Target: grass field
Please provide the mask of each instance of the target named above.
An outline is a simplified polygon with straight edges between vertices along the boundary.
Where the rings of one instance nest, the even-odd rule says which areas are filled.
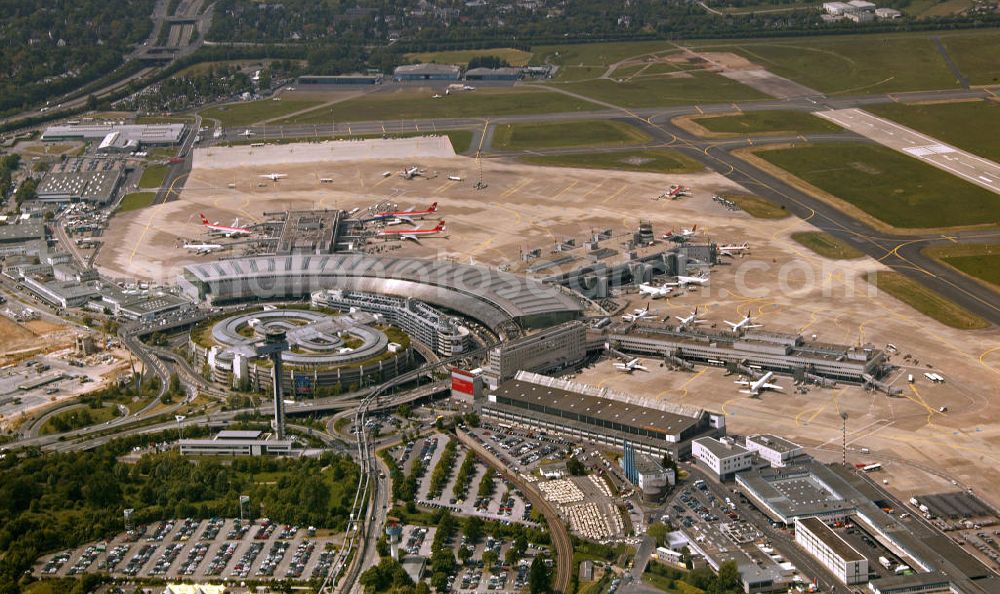
[[[753,195],[741,194],[728,194],[721,194],[725,198],[732,201],[742,210],[746,212],[755,218],[768,219],[779,219],[786,218],[791,215],[785,208],[770,201]]]
[[[85,406],[71,409],[54,415],[45,422],[39,430],[39,434],[46,435],[100,424],[119,416],[116,407],[110,406],[95,408]]]
[[[935,246],[924,250],[927,254],[971,276],[982,280],[1000,288],[1000,244],[966,244],[964,245],[955,245]]]
[[[910,91],[910,90],[956,88],[957,82],[933,44],[929,34],[911,34],[830,36],[787,40],[768,40],[722,43],[709,41],[691,42],[690,46],[711,51],[733,51],[778,74],[827,93]],[[942,40],[962,71],[976,83],[985,83],[1000,75],[1000,66],[995,49],[1000,41],[1000,32],[992,29],[976,32],[946,32],[941,34]]]
[[[638,129],[623,122],[604,120],[583,120],[575,121],[537,123],[509,124],[497,127],[494,132],[493,141],[493,148],[515,150],[578,146],[599,146],[633,144],[641,143],[650,140],[649,136]]]
[[[990,327],[988,322],[957,305],[945,299],[935,292],[904,276],[900,273],[881,271],[866,274],[865,280],[914,308],[921,313],[951,327],[961,329],[980,329]]]
[[[222,105],[209,108],[200,112],[201,117],[221,120],[223,127],[230,127],[247,126],[260,121],[278,117],[314,107],[320,103],[316,101],[296,100],[289,100],[275,101],[269,99],[257,101]]]
[[[679,77],[638,78],[622,83],[606,79],[560,84],[561,88],[595,99],[623,107],[634,108],[734,101],[762,99],[766,96],[745,85],[713,73],[698,71]]]
[[[791,235],[793,240],[821,256],[831,259],[852,259],[862,257],[863,253],[826,233],[820,232],[798,232]]]
[[[667,174],[674,173],[691,173],[701,171],[705,168],[699,163],[680,153],[669,149],[651,149],[645,150],[607,152],[564,155],[538,156],[521,157],[520,161],[536,165],[596,169],[607,169]]]
[[[524,66],[528,64],[533,54],[529,52],[513,48],[495,48],[491,49],[465,50],[413,53],[404,54],[404,60],[425,63],[454,64],[466,65],[473,57],[486,56],[496,56],[505,60],[512,66]]]
[[[390,92],[377,92],[280,120],[281,124],[328,124],[332,122],[375,121],[384,120],[391,133],[392,120],[411,119],[496,116],[593,110],[597,108],[592,103],[550,91],[539,89],[485,88],[470,92],[455,93],[440,99],[432,99],[434,92],[430,89],[401,88]]]
[[[733,115],[714,117],[704,117],[692,118],[696,123],[712,132],[736,135],[785,132],[790,133],[811,133],[834,132],[842,130],[839,126],[805,112],[789,111],[756,111]]]
[[[679,51],[676,47],[665,41],[651,41],[556,45],[533,47],[532,64],[542,64],[547,62],[561,66],[555,77],[561,81],[581,80],[598,77],[606,71],[608,66],[626,59],[653,53],[664,55]]]
[[[139,187],[152,189],[159,188],[163,183],[170,168],[165,165],[152,165],[145,168],[139,182]]]
[[[135,192],[127,195],[123,197],[119,206],[116,210],[117,213],[123,213],[144,208],[150,206],[156,198],[156,192]]]
[[[887,224],[902,228],[933,228],[1000,223],[1000,198],[987,190],[956,178],[943,171],[882,146],[843,143],[807,146],[757,152],[757,156],[811,184],[851,204]]]
[[[865,109],[875,114],[892,120],[982,157],[995,161],[1000,162],[1000,137],[997,133],[1000,128],[1000,104],[992,101],[977,101],[973,102],[910,105],[901,103],[891,103],[867,106]]]
[[[943,44],[956,63],[962,73],[970,79],[971,84],[982,85],[1000,83],[1000,60],[997,56],[997,48],[1000,43],[1000,33],[994,29],[991,35],[985,34],[981,36],[969,34],[963,35],[958,34],[942,36]]]

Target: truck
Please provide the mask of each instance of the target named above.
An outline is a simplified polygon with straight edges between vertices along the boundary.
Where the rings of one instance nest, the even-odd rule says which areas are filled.
[[[879,556],[878,560],[881,565],[886,569],[888,570],[892,568],[892,563],[889,559],[884,556]]]

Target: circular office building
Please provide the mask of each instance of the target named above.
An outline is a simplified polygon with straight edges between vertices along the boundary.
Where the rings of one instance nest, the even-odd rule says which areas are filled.
[[[289,348],[282,353],[283,383],[287,394],[323,396],[356,389],[363,384],[385,381],[411,368],[414,362],[409,336],[397,327],[384,324],[381,317],[359,312],[338,315],[321,311],[285,308],[269,308],[207,320],[192,330],[189,342],[192,353],[208,370],[214,381],[242,390],[253,391],[270,391],[273,363],[265,356],[258,355],[257,347],[262,343],[267,330],[277,328],[285,331]]]

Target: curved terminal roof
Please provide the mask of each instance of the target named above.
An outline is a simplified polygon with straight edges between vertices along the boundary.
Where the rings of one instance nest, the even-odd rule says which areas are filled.
[[[578,302],[558,289],[526,278],[488,268],[445,261],[371,256],[359,254],[334,254],[330,255],[298,255],[240,258],[187,266],[179,282],[188,292],[198,292],[193,297],[219,302],[307,295],[316,290],[334,288],[372,292],[414,298],[455,311],[478,320],[493,329],[511,319],[527,326],[549,325],[578,317],[583,309]]]

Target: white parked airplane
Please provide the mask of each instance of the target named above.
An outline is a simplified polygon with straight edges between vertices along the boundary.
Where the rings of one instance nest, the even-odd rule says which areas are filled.
[[[665,297],[671,293],[672,289],[666,285],[659,286],[645,283],[641,283],[639,287],[640,292],[650,296],[654,299]]]
[[[718,252],[725,256],[733,257],[738,254],[741,255],[749,250],[750,246],[748,242],[744,242],[743,244],[730,244],[719,246],[717,248]]]
[[[220,244],[206,243],[184,243],[183,248],[192,251],[199,255],[206,254],[223,249],[224,246]]]
[[[729,321],[725,321],[731,328],[733,332],[739,332],[740,330],[754,328],[763,327],[759,324],[751,324],[753,318],[748,313],[743,319],[738,322],[734,323]]]
[[[463,88],[463,90],[467,91],[471,91],[476,90],[476,87],[469,85],[464,85]]]
[[[437,99],[442,98],[443,96],[439,94],[434,94],[432,98]]]
[[[448,178],[450,181],[454,181],[459,182],[463,181],[463,178],[459,176],[448,176]]]
[[[674,317],[679,320],[681,326],[687,326],[693,324],[707,323],[707,321],[698,319],[698,308],[696,307],[694,311],[688,316],[685,317],[677,316]]]
[[[617,362],[613,364],[616,370],[626,373],[630,373],[635,370],[648,371],[648,369],[642,365],[639,358],[635,358],[625,362]]]
[[[622,316],[622,320],[628,322],[654,317],[656,313],[655,311],[650,311],[649,304],[647,303],[646,307],[638,309],[634,309],[631,314],[625,314]]]
[[[420,237],[430,237],[439,235],[445,231],[445,221],[441,219],[435,227],[431,228],[401,229],[385,229],[379,232],[379,236],[387,238],[395,238],[403,240],[408,239],[419,243]]]
[[[758,396],[762,390],[783,390],[783,388],[776,384],[769,383],[774,374],[769,371],[755,381],[741,380],[735,381],[736,384],[741,385],[748,386],[748,389],[744,390],[740,390],[740,393],[748,394],[752,396]]]
[[[415,166],[410,168],[403,170],[400,175],[405,179],[409,180],[419,176],[423,175],[423,171]]]
[[[688,276],[680,275],[676,277],[676,281],[672,283],[664,283],[667,285],[685,287],[691,284],[704,285],[709,282],[709,276]]]
[[[270,173],[259,175],[259,177],[269,179],[274,182],[276,182],[281,179],[288,177],[287,174],[277,173]]]
[[[239,134],[240,136],[249,137],[255,135],[255,133],[249,129],[245,129],[244,131]]]

